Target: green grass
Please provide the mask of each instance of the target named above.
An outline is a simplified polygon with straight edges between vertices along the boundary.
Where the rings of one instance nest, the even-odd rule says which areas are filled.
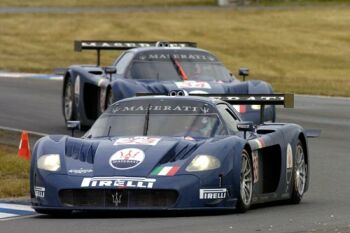
[[[103,7],[110,6],[170,6],[191,5],[212,5],[217,2],[214,0],[134,0],[130,1],[122,0],[53,0],[55,1],[47,0],[34,0],[30,1],[26,0],[0,0],[0,6],[21,6],[19,7],[35,6],[33,7],[42,6],[76,7],[97,6]]]
[[[255,4],[269,6],[294,6],[313,5],[332,5],[341,3],[342,4],[347,4],[350,2],[347,0],[252,0],[252,3]]]
[[[109,14],[16,14],[0,15],[0,69],[44,73],[51,72],[58,67],[66,67],[72,64],[95,63],[95,53],[90,51],[79,53],[73,52],[73,41],[77,39],[136,40],[184,40],[197,41],[200,47],[207,49],[215,53],[234,74],[242,66],[251,68],[251,78],[260,79],[270,82],[276,91],[325,95],[350,96],[350,45],[350,6],[335,7],[321,7],[295,8],[279,10],[272,9],[264,10],[259,10],[252,8],[245,10],[222,9],[213,11],[195,11],[133,12]],[[104,52],[102,57],[104,65],[111,64],[117,54],[116,52]]]
[[[29,196],[29,172],[30,162],[21,158],[17,156],[17,148],[15,147],[7,146],[0,144],[0,178],[1,176],[0,185],[0,198],[11,197],[16,197]]]
[[[116,7],[135,6],[184,6],[207,5],[216,5],[218,0],[135,0],[131,1],[121,0],[53,0],[55,1],[47,0],[34,0],[30,1],[26,0],[0,0],[0,7],[97,7],[95,6],[103,7],[107,7],[112,6]],[[250,5],[275,6],[292,6],[299,5],[322,4],[349,3],[349,0],[240,0],[241,2],[245,1],[250,3]]]

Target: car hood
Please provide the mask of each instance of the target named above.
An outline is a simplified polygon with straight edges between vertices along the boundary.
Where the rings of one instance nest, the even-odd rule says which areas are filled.
[[[213,139],[196,141],[194,140],[187,140],[182,138],[160,137],[140,137],[124,138],[126,137],[98,140],[90,140],[67,137],[65,145],[65,154],[64,158],[67,173],[71,175],[92,175],[96,177],[103,176],[148,176],[153,172],[160,171],[165,167],[170,170],[175,167],[178,172],[190,158],[199,153],[201,146],[208,141],[213,141]]]

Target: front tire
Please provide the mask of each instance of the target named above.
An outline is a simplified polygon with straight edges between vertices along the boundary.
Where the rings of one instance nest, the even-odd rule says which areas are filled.
[[[74,100],[74,86],[71,78],[69,77],[68,77],[66,82],[65,82],[63,94],[63,113],[65,121],[77,120],[76,119],[76,115],[74,105],[75,105]]]
[[[242,155],[241,163],[240,184],[240,193],[237,205],[237,210],[242,213],[247,211],[250,208],[252,199],[253,187],[253,174],[251,158],[246,150],[243,150]]]
[[[298,204],[301,202],[306,186],[308,177],[307,176],[307,172],[308,166],[306,162],[305,154],[303,145],[299,140],[296,147],[295,162],[293,170],[293,175],[292,180],[293,178],[292,187],[292,195],[290,201],[293,204]]]

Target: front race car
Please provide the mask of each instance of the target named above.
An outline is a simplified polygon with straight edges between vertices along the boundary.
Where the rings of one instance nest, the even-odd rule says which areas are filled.
[[[32,206],[37,212],[53,214],[57,211],[88,210],[154,209],[235,208],[240,189],[241,153],[246,141],[239,137],[227,135],[224,131],[222,123],[216,112],[215,108],[204,102],[183,102],[183,100],[168,102],[164,99],[157,101],[153,98],[135,98],[134,102],[122,101],[111,106],[96,122],[89,132],[82,138],[76,138],[65,136],[46,136],[39,140],[34,148],[31,169],[31,194]],[[206,129],[199,124],[206,124]]]

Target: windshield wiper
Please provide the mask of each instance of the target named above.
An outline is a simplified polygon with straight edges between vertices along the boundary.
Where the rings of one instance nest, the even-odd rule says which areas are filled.
[[[180,63],[176,60],[175,59],[173,56],[170,56],[170,59],[173,64],[174,65],[176,70],[180,76],[183,81],[188,80],[188,77],[186,73]]]
[[[143,131],[143,136],[147,136],[149,124],[150,107],[152,105],[149,104],[145,115],[145,119]]]

